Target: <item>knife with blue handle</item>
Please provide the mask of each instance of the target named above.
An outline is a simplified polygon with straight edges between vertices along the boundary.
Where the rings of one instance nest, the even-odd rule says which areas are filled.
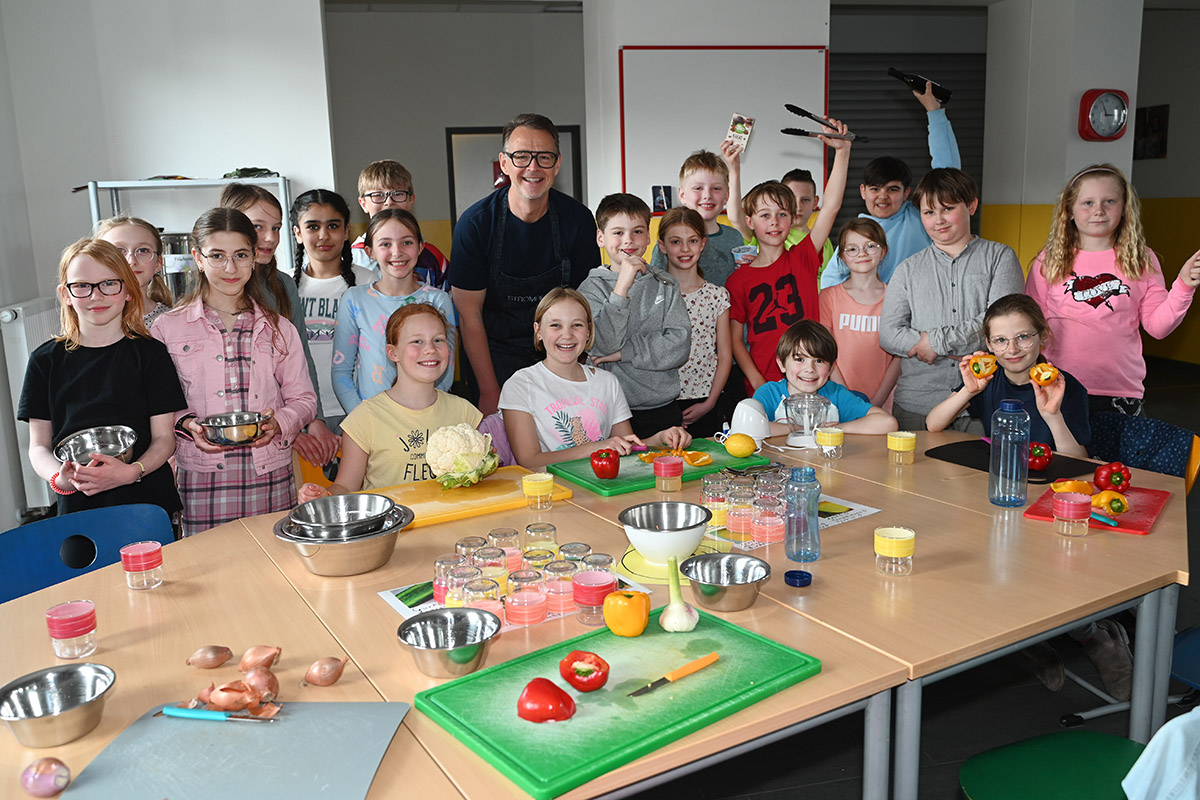
[[[274,718],[255,717],[250,715],[239,715],[231,712],[208,709],[190,708],[184,708],[168,705],[163,707],[159,713],[165,716],[192,719],[222,721],[275,722]]]

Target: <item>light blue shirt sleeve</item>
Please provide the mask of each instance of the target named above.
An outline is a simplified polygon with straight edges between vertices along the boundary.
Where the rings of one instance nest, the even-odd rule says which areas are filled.
[[[932,168],[938,168],[949,167],[961,169],[961,160],[954,132],[946,114],[946,110],[942,108],[927,112],[928,120],[928,143]]]
[[[358,287],[353,287],[345,292],[339,305],[336,324],[334,329],[331,377],[334,391],[346,415],[363,400],[359,395],[355,383],[354,375],[357,352],[358,320],[360,308]]]
[[[840,423],[849,422],[864,417],[870,410],[871,404],[856,395],[842,385],[830,379],[825,385],[818,389],[817,394],[825,397],[837,407]]]

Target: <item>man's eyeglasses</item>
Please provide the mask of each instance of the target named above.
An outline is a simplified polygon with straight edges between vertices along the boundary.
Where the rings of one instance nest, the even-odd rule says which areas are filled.
[[[98,288],[102,295],[109,296],[115,295],[122,291],[124,282],[120,279],[109,279],[95,283],[85,282],[70,282],[65,285],[71,296],[82,299],[91,297],[94,291]]]
[[[118,247],[118,249],[127,261],[145,264],[149,263],[158,257],[158,253],[153,249],[146,247],[140,247],[136,248],[131,252],[124,248]]]
[[[857,256],[860,252],[864,252],[868,255],[876,255],[880,250],[880,246],[874,242],[868,242],[861,247],[854,245],[849,245],[843,248],[841,252],[844,256],[853,257]]]
[[[376,205],[381,205],[389,199],[399,203],[407,202],[413,195],[412,191],[402,190],[393,190],[389,191],[374,191],[361,195]]]
[[[515,167],[521,168],[528,167],[532,161],[536,158],[538,166],[544,169],[549,169],[555,165],[560,157],[559,153],[551,151],[534,151],[520,150],[512,152],[505,152],[505,154],[512,162]]]
[[[249,251],[238,251],[232,254],[232,256],[222,252],[211,252],[206,254],[201,251],[197,250],[201,256],[205,258],[209,263],[218,268],[223,267],[232,259],[233,263],[238,267],[244,267],[253,264],[254,258],[254,254]]]
[[[1008,349],[1010,343],[1016,342],[1017,347],[1021,350],[1029,350],[1035,345],[1039,338],[1039,334],[1035,332],[1033,333],[1022,333],[1011,339],[1001,336],[991,337],[988,341],[994,351],[1003,351]]]

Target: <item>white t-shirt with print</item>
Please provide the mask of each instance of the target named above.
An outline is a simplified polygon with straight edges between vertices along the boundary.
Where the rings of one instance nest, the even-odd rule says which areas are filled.
[[[514,374],[503,386],[499,400],[499,409],[524,411],[534,418],[541,450],[549,452],[609,438],[614,423],[632,418],[631,411],[615,376],[608,372],[584,366],[585,381],[570,381],[553,374],[542,361]]]
[[[333,352],[333,335],[340,298],[349,287],[344,278],[340,275],[330,278],[314,278],[302,271],[298,291],[302,305],[307,339],[320,384],[317,388],[327,417],[339,417],[345,414],[334,391],[331,375]],[[357,285],[367,285],[375,278],[370,270],[357,266],[352,266]]]

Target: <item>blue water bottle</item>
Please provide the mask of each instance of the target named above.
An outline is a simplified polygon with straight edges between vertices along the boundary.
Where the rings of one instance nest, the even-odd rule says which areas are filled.
[[[1018,400],[1006,399],[1001,401],[1001,407],[992,415],[991,432],[989,482],[989,497],[992,504],[1007,507],[1018,507],[1026,504],[1030,434],[1030,416]]]
[[[812,562],[819,558],[821,550],[818,515],[818,506],[822,487],[816,478],[814,469],[810,467],[798,467],[792,469],[785,493],[787,508],[785,551],[789,559],[800,562]]]

